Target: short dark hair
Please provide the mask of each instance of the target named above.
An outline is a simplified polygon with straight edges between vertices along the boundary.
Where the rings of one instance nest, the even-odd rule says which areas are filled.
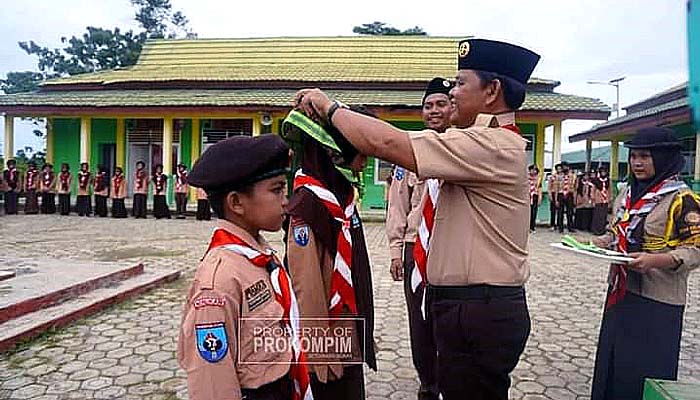
[[[476,70],[475,72],[480,79],[482,87],[484,87],[490,82],[494,80],[499,80],[503,89],[504,99],[508,107],[512,110],[516,110],[521,107],[525,99],[526,90],[526,86],[515,80],[506,76],[491,72]]]
[[[224,200],[228,194],[234,191],[241,193],[249,194],[257,182],[237,188],[213,189],[207,190],[205,189],[211,208],[214,212],[217,217],[222,219],[225,217],[224,208]]]
[[[137,161],[136,164],[138,166],[140,164],[144,166],[145,168],[145,162],[141,160]]]

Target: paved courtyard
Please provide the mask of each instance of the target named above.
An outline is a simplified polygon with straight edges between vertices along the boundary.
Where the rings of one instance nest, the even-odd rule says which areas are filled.
[[[184,270],[183,279],[22,345],[15,351],[0,355],[0,399],[187,399],[186,378],[176,362],[176,341],[183,298],[197,262],[202,255],[214,222],[187,221],[123,220],[50,216],[21,216],[0,216],[0,254],[15,257],[37,256],[145,264],[146,268],[178,267]],[[533,236],[530,243],[532,273],[527,289],[532,322],[532,332],[525,352],[513,375],[512,399],[584,399],[589,397],[597,335],[605,288],[606,265],[554,251],[547,245],[559,236],[543,229]],[[366,373],[368,399],[416,399],[417,382],[411,360],[402,284],[390,280],[387,243],[382,224],[367,224],[365,228],[373,266],[376,314],[376,342],[379,349],[379,371]],[[700,383],[700,273],[691,274],[689,303],[686,309],[680,367],[681,379]],[[280,234],[266,235],[281,250]]]

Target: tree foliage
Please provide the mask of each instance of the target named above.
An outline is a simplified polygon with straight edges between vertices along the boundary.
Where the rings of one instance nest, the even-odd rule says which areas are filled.
[[[401,30],[388,25],[383,22],[375,21],[375,22],[363,24],[359,26],[355,26],[353,29],[354,33],[365,35],[413,35],[425,36],[428,34],[423,29],[417,26],[406,30]]]

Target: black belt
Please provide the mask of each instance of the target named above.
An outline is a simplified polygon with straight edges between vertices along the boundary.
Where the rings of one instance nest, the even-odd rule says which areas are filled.
[[[429,286],[429,291],[433,300],[477,300],[524,295],[525,291],[523,286],[498,286],[483,284],[478,285],[460,286]]]

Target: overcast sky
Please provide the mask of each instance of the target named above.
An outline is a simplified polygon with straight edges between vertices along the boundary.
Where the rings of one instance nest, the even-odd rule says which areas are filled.
[[[562,81],[557,92],[598,98],[611,106],[615,101],[615,87],[586,84],[591,80],[605,81],[622,76],[626,77],[619,90],[623,107],[687,80],[686,0],[489,0],[447,0],[432,2],[416,2],[411,7],[407,1],[356,0],[349,2],[309,1],[286,1],[172,0],[175,9],[180,10],[189,18],[193,30],[202,38],[293,36],[327,36],[352,35],[353,26],[380,20],[403,30],[418,25],[432,36],[472,36],[513,42],[532,49],[543,56],[533,76]],[[60,46],[60,36],[81,35],[86,26],[136,28],[129,0],[3,0],[3,11],[0,15],[0,76],[12,71],[36,70],[36,58],[27,55],[17,46],[17,42],[32,40],[51,47]],[[15,150],[27,146],[44,147],[24,124],[16,123]],[[571,121],[563,123],[565,137],[591,127],[591,122]],[[582,149],[582,144],[569,145],[565,139],[563,151]]]

